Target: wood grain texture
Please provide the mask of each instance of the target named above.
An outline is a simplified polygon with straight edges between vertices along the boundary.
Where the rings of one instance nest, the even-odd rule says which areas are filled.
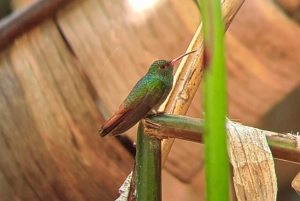
[[[104,121],[97,111],[97,105],[106,119],[115,111],[134,85],[146,72],[153,61],[159,59],[172,59],[185,51],[199,23],[199,17],[193,1],[187,1],[183,7],[178,0],[160,1],[153,7],[140,12],[135,11],[127,1],[76,0],[58,12],[54,19],[58,24],[50,20],[17,40],[15,44],[1,52],[0,65],[0,99],[0,133],[0,158],[0,180],[1,184],[0,195],[5,201],[23,196],[24,200],[41,200],[50,194],[58,200],[79,199],[100,199],[92,197],[91,192],[101,195],[105,192],[108,200],[117,197],[117,190],[130,170],[132,159],[114,138],[109,137],[99,140],[94,135]],[[268,0],[258,1],[246,1],[234,21],[226,36],[227,44],[229,108],[229,117],[248,125],[255,126],[265,114],[299,84],[299,59],[298,55],[299,47],[298,40],[294,40],[299,34],[299,27],[282,13]],[[196,200],[200,195],[198,187],[204,188],[200,183],[203,179],[201,152],[201,146],[178,140],[174,145],[165,166],[170,182],[178,187],[187,190],[174,193],[170,183],[162,183],[170,190],[163,196],[185,200]],[[202,115],[200,90],[193,100],[187,115],[197,117]],[[105,173],[116,179],[108,180],[105,188],[101,179]],[[136,129],[134,127],[127,135],[134,141]],[[61,29],[66,41],[62,40],[57,28]],[[45,191],[35,191],[36,186]],[[176,177],[187,184],[177,182]],[[52,27],[49,32],[48,26]]]
[[[17,40],[16,44],[1,54],[1,110],[1,141],[2,145],[1,150],[2,159],[0,166],[7,183],[11,188],[14,197],[21,200],[95,200],[101,197],[105,200],[111,200],[117,197],[118,193],[117,189],[131,169],[133,162],[132,158],[113,137],[101,140],[97,136],[98,125],[104,121],[99,114],[96,105],[90,95],[80,74],[78,63],[65,44],[54,21],[49,20]],[[110,175],[113,180],[106,177]]]
[[[297,38],[300,32],[300,27],[290,19],[277,7],[269,0],[258,1],[247,1],[236,17],[229,31],[228,44],[229,78],[229,95],[232,102],[229,106],[229,110],[240,110],[240,112],[235,114],[231,113],[233,118],[240,119],[250,125],[255,125],[259,124],[261,118],[278,102],[299,85],[300,79],[298,75],[300,70],[300,59],[298,55],[300,42]],[[237,58],[238,51],[242,51],[241,52]],[[252,16],[255,11],[255,17]]]

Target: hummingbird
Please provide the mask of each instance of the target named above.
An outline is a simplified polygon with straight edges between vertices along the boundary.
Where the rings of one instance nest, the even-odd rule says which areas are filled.
[[[174,64],[185,56],[197,51],[195,50],[184,54],[172,60],[160,60],[153,62],[148,71],[147,74],[138,81],[132,90],[120,106],[118,110],[106,121],[99,131],[99,135],[103,137],[110,133],[113,135],[118,135],[123,133],[128,130],[148,114],[149,115],[157,114],[157,110],[161,104],[165,101],[171,90],[173,85],[173,72]]]

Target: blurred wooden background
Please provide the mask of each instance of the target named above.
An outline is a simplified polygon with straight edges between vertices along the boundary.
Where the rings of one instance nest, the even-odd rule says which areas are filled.
[[[118,197],[118,189],[131,169],[134,159],[128,150],[132,148],[131,144],[124,146],[114,137],[98,138],[97,131],[106,118],[114,112],[134,85],[146,72],[152,61],[160,59],[171,59],[184,53],[199,23],[199,13],[193,1],[166,0],[154,1],[146,7],[140,6],[139,1],[74,0],[51,17],[19,37],[8,47],[0,52],[0,201],[21,200],[113,200]],[[247,125],[282,132],[296,132],[300,130],[300,55],[300,28],[296,21],[286,15],[282,9],[271,0],[253,0],[245,2],[226,34],[228,78],[228,94],[229,118]],[[163,200],[183,201],[204,200],[204,181],[202,145],[184,141],[176,140],[163,170]],[[300,170],[299,165],[276,161],[279,184],[279,200],[298,200],[289,183]],[[187,115],[197,117],[202,117],[201,88],[194,101]],[[17,9],[33,1],[14,0],[12,5]],[[136,127],[125,133],[133,142],[136,138]]]

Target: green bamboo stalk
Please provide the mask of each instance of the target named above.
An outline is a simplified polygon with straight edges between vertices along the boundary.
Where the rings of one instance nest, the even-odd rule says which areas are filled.
[[[162,196],[161,195],[161,140],[155,137],[148,136],[144,134],[144,129],[142,124],[139,124],[138,131],[137,142],[136,165],[136,176],[137,180],[136,185],[136,195],[137,201],[161,201]]]
[[[204,136],[205,148],[205,153],[206,193],[206,197],[208,201],[229,200],[229,188],[228,184],[229,170],[228,155],[227,157],[226,130],[225,126],[226,122],[226,80],[224,52],[224,43],[223,39],[224,31],[220,2],[219,0],[213,0],[209,1],[205,0],[200,0],[201,12],[203,24],[204,44],[204,56],[203,60],[204,64],[204,100],[205,122],[205,131],[206,135]]]

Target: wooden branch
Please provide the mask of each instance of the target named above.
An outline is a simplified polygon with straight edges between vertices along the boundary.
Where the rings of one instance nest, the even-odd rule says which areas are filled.
[[[163,115],[147,119],[143,119],[143,123],[145,127],[145,133],[156,137],[162,139],[174,138],[186,140],[201,143],[203,143],[204,121],[200,119],[178,115]],[[250,135],[256,132],[260,133],[266,137],[271,150],[274,157],[279,159],[297,163],[300,163],[300,151],[299,142],[300,138],[294,135],[290,134],[285,134],[277,133],[269,131],[261,130],[256,128],[245,126],[241,124],[230,121],[229,120],[230,124],[227,123],[227,131],[229,132],[238,131],[242,135]]]
[[[56,12],[56,11],[72,0],[39,0],[29,5],[14,12],[2,20],[0,22],[0,50],[1,50],[8,46],[19,36],[37,25],[47,18],[53,16]]]
[[[197,32],[195,34],[193,39],[190,44],[187,51],[190,51],[194,49],[199,49],[195,57],[190,56],[183,59],[174,77],[175,82],[173,88],[165,105],[162,106],[160,110],[164,109],[163,110],[168,113],[184,115],[187,111],[198,88],[201,82],[202,78],[202,50],[203,52],[202,43],[203,39],[201,34],[202,22],[198,28]],[[226,30],[241,6],[245,0],[223,0],[222,3],[222,7],[223,17]],[[162,141],[162,160],[164,164],[168,155],[175,139],[170,139]]]
[[[270,141],[274,142],[273,137],[282,137],[282,134],[278,134],[249,127],[228,120],[226,124],[227,132],[227,139],[229,159],[233,167],[233,178],[237,200],[251,200],[255,201],[266,200],[276,200],[277,190],[277,178],[276,178],[274,161],[269,147],[266,140],[268,136]],[[198,142],[202,142],[203,127],[204,123],[203,120],[188,117],[171,115],[165,115],[161,116],[158,116],[151,119],[143,119],[142,122],[143,122],[146,134],[164,139],[171,137],[176,138],[187,139]],[[291,146],[292,143],[282,145],[279,147],[284,147],[288,154],[284,158],[285,160],[289,160],[298,158],[299,163],[300,150],[295,147],[295,141],[293,146]],[[271,144],[277,149],[276,143]],[[288,135],[287,140],[293,140]],[[294,136],[295,140],[298,138]]]

